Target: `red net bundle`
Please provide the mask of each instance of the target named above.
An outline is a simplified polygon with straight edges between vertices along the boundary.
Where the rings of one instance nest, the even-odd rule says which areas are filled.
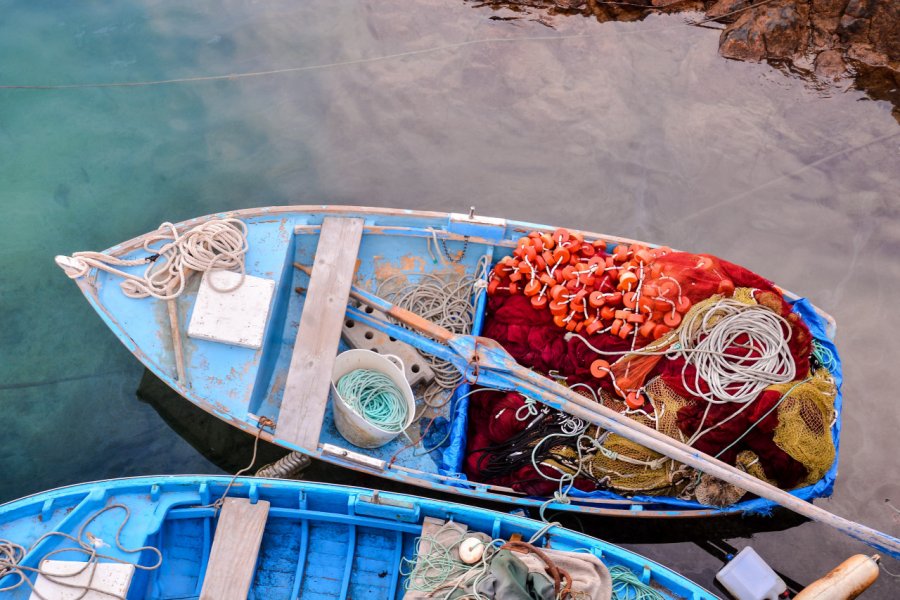
[[[488,289],[490,295],[484,335],[500,342],[519,363],[546,374],[563,378],[568,385],[585,384],[608,406],[732,463],[751,455],[762,468],[761,475],[789,488],[819,472],[795,444],[779,442],[777,431],[786,417],[780,406],[810,379],[811,334],[774,284],[744,268],[710,255],[679,252],[636,244],[608,247],[601,241],[587,241],[579,234],[557,229],[553,234],[534,232],[521,239],[512,254],[494,265]],[[603,484],[623,491],[671,494],[684,493],[684,479],[675,476],[681,465],[660,465],[665,459],[625,440],[615,439],[616,451],[596,454],[592,472],[577,487]],[[503,434],[521,435],[520,423],[508,423],[504,403],[491,404],[486,396],[472,408],[485,414],[471,420],[469,451],[481,457],[467,462],[467,474],[483,481],[492,477],[483,470],[485,448],[501,447]],[[607,460],[631,449],[647,469],[660,471],[636,488],[609,476],[623,466]],[[505,483],[530,480],[526,475],[541,475],[520,465],[520,470],[503,474]],[[553,461],[549,461],[555,471],[568,467],[558,443]],[[779,348],[779,362],[772,363],[772,346]],[[828,404],[817,395],[814,403],[825,411]],[[573,447],[574,456],[582,457],[584,448]],[[485,437],[485,423],[492,423],[490,437]],[[576,463],[570,472],[585,473]],[[531,483],[528,488],[554,488]],[[778,388],[793,381],[797,387]]]

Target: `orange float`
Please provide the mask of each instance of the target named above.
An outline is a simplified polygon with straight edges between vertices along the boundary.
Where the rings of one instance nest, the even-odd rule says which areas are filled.
[[[653,335],[654,339],[658,339],[662,337],[671,332],[671,328],[663,324],[657,324],[653,331]]]
[[[569,241],[570,235],[568,231],[564,228],[559,228],[555,230],[552,236],[557,245],[562,245]]]
[[[641,408],[644,404],[644,400],[640,393],[635,391],[632,391],[627,393],[625,401],[626,405],[630,408],[634,410]]]
[[[729,279],[723,279],[718,286],[718,293],[722,294],[726,296],[730,296],[734,293],[735,287],[734,283]]]
[[[545,308],[548,304],[548,299],[546,295],[535,295],[537,296],[532,296],[531,301],[531,305],[536,309],[541,309]]]
[[[632,271],[624,271],[619,274],[618,282],[618,289],[629,292],[636,287],[638,279],[637,275]]]
[[[688,312],[688,311],[693,304],[687,296],[680,296],[675,302],[675,308],[678,312],[683,314]]]
[[[639,334],[644,337],[649,338],[653,338],[653,332],[657,324],[652,320],[648,320],[643,323],[639,329]]]
[[[553,264],[557,264],[562,265],[568,263],[571,257],[570,253],[566,248],[562,247],[557,247],[553,252]]]
[[[554,315],[564,315],[568,313],[568,305],[563,303],[558,300],[551,300],[549,303],[550,312]]]
[[[601,379],[609,375],[610,369],[610,365],[608,361],[601,359],[597,359],[592,362],[590,369],[592,375],[596,378]]]
[[[622,319],[614,319],[610,328],[610,333],[613,335],[618,335],[624,323]]]
[[[663,323],[670,328],[674,328],[678,326],[681,322],[682,318],[680,313],[673,311],[666,314],[663,318]]]

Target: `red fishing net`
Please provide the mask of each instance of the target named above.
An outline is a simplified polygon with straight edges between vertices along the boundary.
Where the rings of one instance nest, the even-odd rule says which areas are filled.
[[[520,364],[564,380],[569,385],[586,384],[622,412],[652,420],[663,402],[644,389],[651,379],[662,382],[652,389],[664,389],[674,401],[668,434],[687,440],[702,430],[708,430],[691,443],[700,450],[734,464],[738,453],[749,450],[758,457],[766,476],[787,489],[803,481],[811,470],[775,443],[774,433],[779,423],[779,407],[784,391],[764,390],[749,402],[708,403],[712,388],[682,354],[671,352],[683,324],[724,297],[783,316],[781,330],[797,382],[810,376],[811,333],[773,283],[744,268],[712,256],[648,248],[639,244],[617,246],[607,253],[603,242],[585,242],[580,235],[558,230],[552,234],[534,233],[521,240],[513,254],[495,265],[489,287],[489,299],[483,335],[499,342]],[[542,477],[530,462],[494,460],[490,455],[537,443],[557,426],[550,418],[534,423],[521,417],[532,411],[518,394],[482,393],[470,402],[467,473],[472,479],[510,486],[523,492],[547,494],[556,490],[561,464],[565,467],[565,454],[540,447]],[[720,352],[736,363],[762,359],[767,351],[751,333],[730,337]],[[593,490],[599,477],[578,477],[576,487]],[[655,354],[627,354],[646,347]]]

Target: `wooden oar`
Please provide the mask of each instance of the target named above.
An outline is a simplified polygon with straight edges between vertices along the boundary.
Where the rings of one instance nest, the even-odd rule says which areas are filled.
[[[350,296],[419,332],[449,346],[457,357],[471,368],[465,369],[470,376],[477,374],[477,381],[483,385],[511,389],[518,389],[529,397],[624,437],[634,442],[771,501],[818,522],[823,523],[900,560],[900,540],[884,533],[833,514],[677,440],[639,423],[518,364],[497,342],[488,338],[457,334],[353,285]],[[369,316],[368,321],[375,326],[379,319]],[[308,267],[295,263],[296,267],[308,273]],[[432,344],[426,344],[425,352],[431,351]]]

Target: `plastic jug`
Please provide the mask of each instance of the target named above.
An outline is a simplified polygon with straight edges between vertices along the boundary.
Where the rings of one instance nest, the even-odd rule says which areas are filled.
[[[786,584],[762,558],[749,546],[742,550],[724,567],[717,573],[716,578],[736,600],[777,600],[781,594],[785,592],[787,588]]]

